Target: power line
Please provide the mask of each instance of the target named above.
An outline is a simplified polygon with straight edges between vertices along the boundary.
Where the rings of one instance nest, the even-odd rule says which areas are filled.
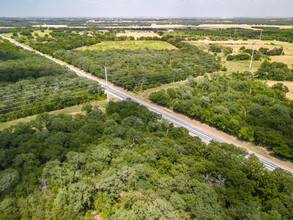
[[[67,80],[56,82],[53,83],[46,86],[54,85],[56,83],[56,84],[62,82],[60,83],[64,82],[71,81],[74,81],[70,79],[68,80]],[[18,90],[14,90],[7,92],[0,93],[0,95],[15,92],[13,91],[17,91],[24,90],[24,89],[16,89]],[[37,86],[29,87],[25,88],[25,90],[27,90],[38,87],[42,86],[44,85],[41,85]],[[76,80],[77,82],[79,78],[75,78]]]
[[[32,99],[29,100],[32,101],[33,101],[37,99],[43,99],[44,97],[48,97],[47,98],[51,96],[55,95],[57,94],[51,94],[47,96],[45,95],[46,96],[42,96]],[[16,102],[11,104],[7,104],[4,106],[9,106],[14,105],[18,103],[22,103],[22,101],[18,101],[20,102]],[[69,91],[73,91],[71,90],[60,90],[57,92],[63,93]],[[24,98],[24,97],[20,97],[16,99],[15,100],[22,98]],[[7,101],[12,101],[10,100],[4,100]],[[86,89],[88,88],[83,88]]]
[[[11,94],[10,92],[10,95],[2,96],[0,98],[4,98],[9,97],[16,95],[20,93],[23,94],[25,94],[30,92],[32,91],[25,92],[23,93],[23,91],[15,93]],[[82,81],[76,81],[69,83],[61,85],[63,84],[56,84],[53,86],[66,86],[74,83],[78,83],[88,81],[86,80]],[[43,89],[49,89],[50,87],[54,87],[52,86],[48,86]],[[42,90],[42,88],[39,89],[35,91],[34,92],[38,91],[38,90]],[[26,91],[29,89],[24,90]],[[40,87],[39,85],[38,87]]]
[[[20,110],[7,113],[3,114],[0,114],[0,117],[6,115],[18,112],[27,110],[37,108],[43,106],[50,105],[56,103],[58,103],[64,101],[68,101],[70,99],[79,98],[77,97],[82,97],[82,95],[78,96],[70,97],[71,98],[67,99],[59,101],[53,102],[46,104],[41,105],[33,107]]]
[[[14,97],[4,100],[1,101],[10,101],[14,100],[13,101],[23,98],[28,98],[35,97],[41,94],[45,94],[49,92],[50,91],[49,89],[51,88],[46,88],[46,90],[36,94],[26,96],[22,96],[14,98]],[[57,91],[60,92],[69,90],[73,88],[82,88],[82,86],[78,85],[73,85],[73,86],[65,88],[62,88],[62,87]],[[85,86],[89,86],[92,84],[88,84]],[[0,98],[4,98],[5,97],[0,97]],[[51,89],[52,91],[52,88]],[[65,90],[66,89],[68,90]]]
[[[0,112],[6,111],[11,109],[20,108],[21,107],[30,105],[35,104],[42,102],[44,101],[38,101],[38,102],[26,104],[25,105],[17,106],[5,109],[0,110]],[[46,100],[47,101],[52,100],[56,98],[61,98],[59,97],[54,97]],[[88,94],[86,91],[84,94]],[[79,93],[75,93],[78,94],[82,92],[77,92]],[[86,90],[82,90],[83,92]]]

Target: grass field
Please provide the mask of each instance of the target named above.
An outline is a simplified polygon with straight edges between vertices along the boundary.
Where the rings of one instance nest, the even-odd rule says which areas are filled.
[[[6,33],[4,34],[0,34],[5,37],[11,38],[13,35],[12,33]]]
[[[52,37],[49,35],[50,32],[52,32],[52,30],[44,30],[44,32],[39,31],[41,30],[36,30],[38,31],[35,31],[31,33],[34,38],[36,37],[35,34],[36,32],[40,37],[44,37],[46,33],[47,34],[50,36],[48,37]],[[8,33],[4,34],[1,34],[4,36],[10,38],[13,36],[12,33]],[[19,36],[21,36],[20,34]]]
[[[51,114],[69,114],[74,115],[80,113],[81,113],[81,109],[84,104],[80,105],[78,105],[69,107],[62,109],[50,112],[47,113]],[[34,115],[28,117],[22,118],[15,120],[2,123],[0,123],[0,130],[2,130],[16,124],[20,122],[28,122],[36,118],[37,116],[38,115]],[[91,102],[92,105],[97,106],[103,111],[105,111],[107,100],[103,100],[101,101],[97,101]]]
[[[46,33],[47,34],[50,36],[49,33],[53,32],[51,31],[53,30],[44,30],[44,32],[42,32],[39,30],[35,31],[32,33],[33,37],[36,32],[40,37],[44,37]]]
[[[249,71],[255,73],[258,69],[263,61],[254,61],[250,70],[250,67],[249,69],[250,61],[226,61],[224,58],[222,62],[223,66],[227,67],[228,71],[231,72],[238,72]]]
[[[150,94],[153,92],[157,92],[163,89],[167,90],[169,88],[177,88],[181,85],[183,85],[188,81],[186,80],[182,80],[184,81],[180,81],[168,84],[165,84],[155,88],[151,88],[146,90],[141,91],[138,95],[144,98],[148,99]]]
[[[149,49],[155,49],[159,50],[166,49],[177,49],[174,46],[166,42],[161,41],[143,40],[141,41],[104,41],[100,43],[95,45],[78,48],[78,50],[99,50],[118,49],[129,49],[131,50],[148,48]]]
[[[203,40],[201,41],[185,41],[187,42],[198,47],[198,48],[203,50],[208,51],[210,43],[215,44],[226,47],[230,47],[233,48],[233,53],[236,54],[238,53],[240,48],[243,46],[247,49],[253,49],[253,44],[255,44],[255,48],[258,49],[261,47],[272,49],[278,47],[283,47],[285,55],[281,56],[272,56],[270,57],[272,61],[281,62],[286,63],[290,69],[293,64],[293,43],[284,42],[278,41],[263,41],[253,40],[241,41],[243,40],[235,41],[213,41]],[[248,71],[255,72],[262,62],[263,61],[254,61],[251,71],[249,68],[250,61],[227,61],[220,53],[219,56],[222,56],[223,64],[225,66],[228,68],[228,71]]]
[[[125,31],[125,33],[117,33],[116,36],[119,37],[121,36],[134,37],[135,39],[136,40],[141,37],[156,37],[161,38],[161,36],[156,33],[148,31]]]

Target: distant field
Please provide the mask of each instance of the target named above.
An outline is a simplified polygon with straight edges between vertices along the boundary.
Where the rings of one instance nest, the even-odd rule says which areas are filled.
[[[44,30],[44,32],[39,31],[41,30],[36,30],[38,31],[35,31],[31,33],[33,36],[34,37],[36,36],[33,34],[37,33],[40,37],[44,37],[46,33],[47,34],[50,36],[48,37],[52,37],[48,34],[52,32],[52,30]],[[7,33],[5,34],[1,34],[6,37],[10,38],[14,35],[11,33]],[[20,33],[19,36],[21,36]]]
[[[293,27],[293,25],[256,25],[238,24],[200,24],[199,27],[204,28],[211,28],[222,29],[235,28],[252,29],[258,29],[254,27],[270,27],[284,29],[292,29]]]
[[[50,35],[48,34],[52,32],[52,30],[44,30],[44,32],[42,32],[39,30],[35,31],[32,33],[33,37],[36,32],[40,37],[44,37],[46,33],[47,34]]]
[[[239,48],[243,46],[247,49],[253,49],[253,44],[255,44],[255,48],[258,49],[261,47],[265,47],[271,49],[278,47],[283,47],[284,49],[285,55],[283,56],[271,56],[272,61],[281,62],[286,63],[290,69],[293,64],[293,43],[284,42],[278,41],[263,41],[253,40],[241,41],[243,40],[235,41],[214,41],[202,40],[200,41],[185,41],[187,42],[198,47],[198,48],[203,50],[208,51],[210,43],[233,48],[233,53],[235,54],[239,52]],[[226,67],[231,71],[249,71],[249,62],[251,61],[225,61],[225,58],[223,58],[224,62],[223,62]],[[254,72],[256,71],[258,67],[262,62],[263,61],[254,61],[253,64],[251,71]]]
[[[6,33],[4,34],[0,34],[5,37],[11,38],[13,35],[12,33]]]
[[[134,37],[135,39],[136,40],[141,37],[156,37],[161,38],[161,36],[156,33],[148,31],[125,31],[125,33],[117,33],[116,36],[119,37],[121,36]]]
[[[263,61],[254,61],[251,69],[249,69],[250,61],[229,61],[223,60],[223,66],[227,67],[228,71],[231,72],[235,72],[239,71],[240,72],[249,71],[255,73],[258,69]]]
[[[55,28],[65,28],[69,26],[67,25],[48,25],[44,24],[46,25],[32,25],[32,27],[40,27]]]
[[[129,49],[131,50],[148,48],[146,49],[155,49],[159,50],[166,49],[177,49],[174,46],[166,42],[160,41],[142,40],[144,41],[104,41],[100,43],[95,45],[78,48],[78,50],[99,50],[118,49]]]

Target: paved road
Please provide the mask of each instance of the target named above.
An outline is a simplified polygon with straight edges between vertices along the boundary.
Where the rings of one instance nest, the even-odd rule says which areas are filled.
[[[191,124],[184,120],[170,114],[156,107],[145,102],[135,98],[127,94],[109,86],[109,93],[119,99],[123,100],[130,99],[140,104],[146,106],[150,110],[159,114],[164,118],[171,122],[178,127],[184,127],[188,129],[190,135],[200,137],[204,142],[208,143],[212,140],[215,140],[221,142],[232,144],[232,143],[215,135],[200,128],[192,124]],[[24,45],[20,44],[12,39],[1,36],[5,39],[9,40],[10,42],[27,50],[33,51],[38,54],[47,58],[59,64],[67,67],[78,75],[98,82],[105,88],[106,84],[97,79],[81,72],[74,68],[70,67],[70,65],[65,64],[49,56],[39,52],[31,49]],[[286,167],[280,164],[260,155],[248,150],[249,154],[255,154],[259,159],[266,167],[269,170],[273,170],[278,167],[293,173],[293,170]]]

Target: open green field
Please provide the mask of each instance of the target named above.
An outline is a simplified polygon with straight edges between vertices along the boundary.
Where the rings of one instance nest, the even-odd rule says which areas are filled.
[[[47,34],[50,36],[48,37],[52,37],[48,34],[52,32],[52,30],[44,30],[44,32],[41,32],[41,30],[37,30],[35,31],[34,31],[31,33],[33,37],[37,37],[34,35],[37,34],[41,37],[43,37]],[[1,34],[6,37],[10,38],[14,35],[11,33],[7,33],[5,34]],[[20,34],[19,36],[21,36]]]
[[[4,34],[0,34],[5,37],[11,38],[13,35],[12,33],[6,33]]]
[[[263,41],[253,40],[241,41],[243,40],[235,41],[231,40],[227,41],[212,41],[205,40],[201,41],[185,41],[187,42],[198,47],[198,48],[203,50],[208,51],[209,47],[209,44],[214,44],[226,47],[230,47],[233,48],[233,54],[237,54],[243,45],[246,49],[253,49],[253,44],[255,44],[255,48],[258,49],[261,47],[263,47],[271,49],[276,48],[283,47],[285,55],[279,56],[272,56],[270,57],[272,61],[281,62],[286,63],[290,69],[293,64],[293,43],[284,42],[280,41]],[[253,61],[253,65],[251,70],[249,70],[249,65],[250,61],[228,61],[222,56],[223,65],[227,67],[229,71],[248,71],[255,72],[262,62],[263,61]]]
[[[226,61],[225,57],[224,60],[222,57],[222,60],[223,66],[227,67],[228,71],[231,72],[240,72],[249,71],[255,73],[258,69],[263,61],[253,61],[253,63],[251,69],[249,68],[250,62],[251,61]]]
[[[139,49],[146,49],[144,48],[151,49],[161,50],[164,49],[177,49],[177,48],[170,44],[166,42],[160,41],[143,40],[141,41],[104,41],[100,43],[95,45],[78,48],[78,50],[99,50],[118,49],[128,49],[132,50]]]
[[[42,32],[39,30],[32,32],[33,37],[36,33],[37,34],[41,37],[43,37],[47,34],[50,36],[49,34],[53,31],[51,30],[44,30],[44,32]]]

